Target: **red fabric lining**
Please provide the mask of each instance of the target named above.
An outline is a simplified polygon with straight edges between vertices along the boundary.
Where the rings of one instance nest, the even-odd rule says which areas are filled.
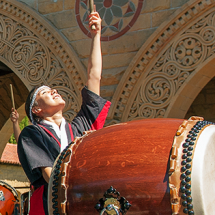
[[[46,128],[43,126],[39,124],[38,125],[42,128],[51,136],[55,139],[60,147],[61,147],[61,144],[58,140],[51,132],[52,131],[50,131]]]
[[[111,102],[109,101],[107,101],[104,106],[102,110],[95,121],[91,126],[91,129],[89,130],[97,130],[103,128],[108,112],[109,108],[110,108]]]
[[[43,199],[44,185],[40,187],[35,190],[32,195],[30,199],[30,210],[29,215],[45,215],[45,213],[43,205]]]
[[[68,123],[69,127],[71,138],[72,142],[74,140],[74,136],[72,130],[71,124],[69,124]]]

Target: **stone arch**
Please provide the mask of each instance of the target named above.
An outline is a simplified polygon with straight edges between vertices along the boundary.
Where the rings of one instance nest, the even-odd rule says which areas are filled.
[[[213,67],[213,60],[215,57],[213,44],[215,41],[215,1],[209,1],[191,0],[169,18],[170,21],[164,22],[145,43],[132,61],[125,73],[114,95],[109,117],[112,121],[112,123],[142,118],[172,117],[179,118],[184,117],[189,106],[201,90],[214,75],[209,71],[205,74],[203,69]],[[186,94],[186,107],[181,107],[181,102]],[[196,90],[195,93],[189,86],[194,85]],[[198,78],[201,78],[198,85],[194,84]]]
[[[86,74],[86,70],[77,57],[75,53],[61,34],[46,20],[40,15],[26,5],[15,0],[2,0],[0,3],[0,60],[6,65],[20,78],[27,88],[29,90],[36,85],[44,84],[52,86],[58,89],[66,101],[66,105],[64,115],[68,120],[72,119],[74,115],[80,107],[81,105],[80,89],[85,85],[87,79]],[[12,130],[12,124],[10,127],[8,121],[2,129],[1,128],[0,155],[4,147],[6,142],[2,142],[8,136],[4,131]],[[23,111],[22,107],[19,111]]]
[[[200,92],[208,83],[215,75],[215,57],[214,55],[209,58],[196,69],[196,73],[193,74],[186,82],[178,91],[172,99],[166,112],[167,117],[172,118],[184,118],[188,110],[195,99]]]

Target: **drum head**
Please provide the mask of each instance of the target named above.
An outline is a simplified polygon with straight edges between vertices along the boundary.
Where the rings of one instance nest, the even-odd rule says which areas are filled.
[[[195,152],[193,159],[192,174],[191,176],[192,180],[192,185],[191,189],[193,201],[193,205],[194,209],[196,215],[210,215],[214,213],[215,208],[214,204],[215,200],[215,194],[214,196],[215,188],[215,182],[214,184],[215,176],[215,164],[214,160],[215,148],[215,125],[211,125],[203,130],[197,142]]]

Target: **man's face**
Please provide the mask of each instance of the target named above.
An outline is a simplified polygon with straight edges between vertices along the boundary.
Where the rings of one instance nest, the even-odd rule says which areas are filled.
[[[62,111],[65,105],[65,101],[63,99],[60,94],[58,94],[57,90],[48,88],[49,87],[43,87],[38,93],[36,97],[36,100],[38,104],[38,106],[42,111],[43,113],[47,113],[51,114],[56,112],[57,111]]]

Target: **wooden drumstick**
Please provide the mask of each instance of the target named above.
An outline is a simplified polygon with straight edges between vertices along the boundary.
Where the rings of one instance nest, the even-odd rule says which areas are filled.
[[[94,12],[94,0],[89,0],[89,5],[90,13]],[[92,30],[96,30],[96,29],[95,25],[92,25],[91,28]]]
[[[15,111],[15,105],[13,91],[12,84],[10,84],[11,95],[11,99],[13,108],[13,111]]]

